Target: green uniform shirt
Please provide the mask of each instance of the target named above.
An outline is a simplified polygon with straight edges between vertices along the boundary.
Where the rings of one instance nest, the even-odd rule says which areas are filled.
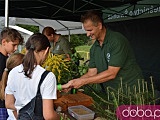
[[[51,47],[51,52],[54,54],[66,54],[71,53],[70,44],[68,40],[61,36],[60,36],[59,40],[56,42],[55,47],[52,42]]]
[[[138,65],[137,64],[132,50],[127,39],[121,34],[117,32],[112,31],[108,29],[107,28],[107,33],[105,37],[104,43],[103,43],[102,47],[100,46],[98,41],[95,41],[95,42],[91,48],[90,53],[90,60],[89,67],[92,68],[97,68],[98,72],[99,73],[108,69],[108,66],[122,67],[121,68],[116,77],[114,80],[110,80],[104,83],[103,85],[105,86],[109,86],[116,89],[119,87],[120,83],[120,79],[122,78],[122,82],[123,84],[127,83],[127,85],[132,86],[135,84],[137,84],[137,80],[143,78],[142,73]]]

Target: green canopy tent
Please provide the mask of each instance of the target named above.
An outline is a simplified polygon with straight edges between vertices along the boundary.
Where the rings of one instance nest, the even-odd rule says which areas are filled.
[[[134,1],[141,1],[139,0],[0,0],[0,5],[1,7],[0,12],[0,16],[4,16],[5,14],[5,1],[7,1],[9,2],[8,7],[8,13],[9,17],[13,17],[30,18],[49,19],[57,20],[74,21],[80,21],[80,17],[82,13],[86,12],[88,10],[100,10],[98,11],[104,10],[107,8],[122,6],[129,3],[129,4],[133,2]]]

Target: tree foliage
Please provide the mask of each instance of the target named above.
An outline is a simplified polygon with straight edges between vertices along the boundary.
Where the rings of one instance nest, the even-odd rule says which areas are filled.
[[[71,35],[70,39],[70,43],[73,48],[77,47],[78,46],[87,45],[89,40],[89,38],[85,35],[87,34],[77,34],[79,35],[75,34],[73,35]]]
[[[39,27],[38,26],[30,25],[18,24],[16,25],[20,27],[21,27],[30,31],[34,32],[35,33],[39,32]]]

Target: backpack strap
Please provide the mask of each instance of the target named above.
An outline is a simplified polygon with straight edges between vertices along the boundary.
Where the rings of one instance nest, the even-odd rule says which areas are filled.
[[[38,88],[36,96],[27,104],[22,108],[19,110],[18,119],[19,120],[30,120],[34,118],[35,116],[36,120],[44,120],[43,116],[42,107],[43,109],[42,103],[42,99],[40,91],[40,87],[43,81],[49,72],[49,71],[46,70],[46,72],[45,70],[41,76],[41,78],[38,85]]]
[[[48,70],[44,71],[42,75],[41,74],[41,78],[40,81],[38,85],[37,94],[40,94],[40,87],[43,81],[47,75],[50,71],[46,71]]]

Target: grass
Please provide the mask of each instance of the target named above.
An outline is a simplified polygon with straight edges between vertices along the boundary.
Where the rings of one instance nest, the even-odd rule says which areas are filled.
[[[77,46],[76,49],[78,51],[84,51],[89,52],[89,51],[91,47],[92,46],[85,45],[83,46]]]
[[[89,60],[89,53],[91,46],[85,45],[83,46],[79,46],[75,48],[77,52],[81,55],[82,58],[84,58],[84,60],[83,62],[81,59],[80,64],[82,64],[86,61]]]

